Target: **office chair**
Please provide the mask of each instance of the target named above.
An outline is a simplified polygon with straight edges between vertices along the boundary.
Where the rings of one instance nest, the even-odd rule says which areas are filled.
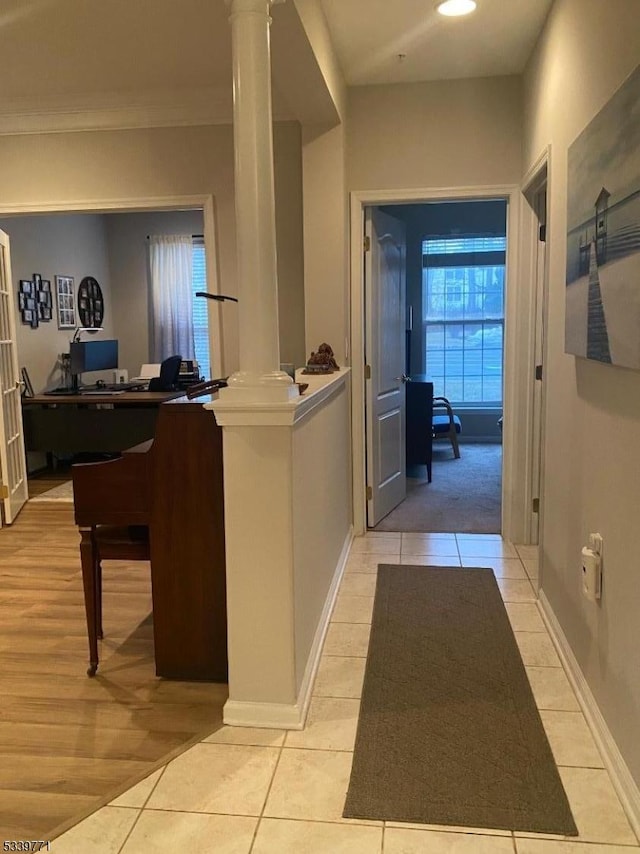
[[[182,359],[182,355],[174,355],[165,359],[161,364],[159,377],[152,378],[149,382],[148,391],[171,391],[176,389]]]
[[[433,440],[441,438],[449,439],[456,459],[460,458],[460,454],[457,436],[461,431],[461,422],[459,417],[454,414],[450,402],[445,397],[433,397],[433,404],[432,435]],[[437,410],[444,410],[446,414],[435,414]]]

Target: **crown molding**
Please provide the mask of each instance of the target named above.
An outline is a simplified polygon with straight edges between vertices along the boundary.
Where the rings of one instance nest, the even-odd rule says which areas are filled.
[[[220,85],[206,88],[122,93],[118,92],[17,99],[0,103],[0,135],[13,135],[168,127],[231,124],[233,119],[232,86]],[[276,121],[288,120],[293,116],[281,114],[273,116]]]

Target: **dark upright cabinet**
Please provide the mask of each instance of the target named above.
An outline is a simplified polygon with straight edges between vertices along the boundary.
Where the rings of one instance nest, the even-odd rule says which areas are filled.
[[[406,460],[407,466],[416,465],[425,465],[427,469],[428,481],[431,483],[433,383],[425,374],[414,374],[406,384]]]

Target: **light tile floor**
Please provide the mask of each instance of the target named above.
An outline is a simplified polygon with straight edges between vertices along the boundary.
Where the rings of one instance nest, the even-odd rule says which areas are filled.
[[[535,547],[510,545],[495,535],[370,534],[354,541],[328,631],[305,730],[292,732],[224,727],[51,843],[55,854],[161,854],[183,850],[235,854],[507,854],[629,854],[640,849],[536,605],[537,560]],[[344,820],[341,815],[350,772],[375,589],[377,563],[459,566],[490,566],[494,569],[542,718],[580,832],[577,839],[479,829]]]

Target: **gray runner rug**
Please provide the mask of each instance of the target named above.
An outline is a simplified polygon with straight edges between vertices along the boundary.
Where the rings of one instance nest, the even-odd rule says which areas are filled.
[[[493,570],[379,565],[371,633],[351,777],[344,813],[344,817],[574,835],[577,831],[494,575]]]

